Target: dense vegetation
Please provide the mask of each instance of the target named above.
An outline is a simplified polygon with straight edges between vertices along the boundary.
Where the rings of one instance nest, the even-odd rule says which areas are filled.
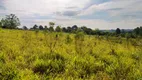
[[[75,80],[73,79],[80,80],[84,79],[91,80],[138,80],[142,79],[142,27],[139,27],[131,31],[126,32],[117,28],[115,32],[111,32],[101,31],[97,29],[93,30],[84,26],[85,27],[77,27],[77,25],[72,26],[67,28],[58,26],[54,28],[55,23],[50,21],[49,25],[49,29],[46,25],[44,28],[41,24],[40,26],[34,25],[30,30],[25,26],[22,28],[25,30],[16,30],[20,24],[19,19],[15,15],[11,14],[4,19],[0,22],[1,29],[0,30],[0,80],[49,80],[47,79],[54,80]]]
[[[126,38],[103,36],[90,36],[82,34],[84,33],[70,34],[66,34],[61,32],[59,33],[55,32],[37,31],[31,31],[11,30],[7,30],[1,29],[0,32],[0,79],[3,80],[42,80],[53,79],[57,80],[61,79],[65,80],[70,79],[88,79],[93,80],[91,79],[102,80],[138,80],[142,78],[142,40],[141,38],[131,39],[133,38],[127,39]]]

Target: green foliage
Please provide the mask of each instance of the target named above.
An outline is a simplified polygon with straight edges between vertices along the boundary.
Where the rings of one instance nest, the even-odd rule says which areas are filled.
[[[20,27],[20,23],[19,18],[18,19],[16,15],[15,17],[15,14],[9,14],[11,15],[6,15],[6,17],[1,20],[2,27],[5,28],[12,29],[16,29],[19,25]]]
[[[45,28],[43,29],[48,30],[48,27],[46,26],[43,27]]]
[[[40,25],[39,28],[39,30],[43,30],[44,29],[42,25]]]
[[[82,51],[83,47],[82,49],[83,45],[84,37],[84,33],[82,32],[80,32],[76,34],[75,37],[75,44],[76,52],[78,53],[82,53],[83,49]]]
[[[62,31],[60,26],[57,26],[55,30],[57,32],[61,32]]]
[[[83,41],[84,39],[84,33],[82,32],[80,32],[75,35],[75,40],[78,40]]]
[[[40,57],[42,59],[40,59],[36,61],[35,60],[33,71],[36,73],[49,75],[49,74],[53,75],[54,73],[54,75],[58,73],[62,73],[64,70],[65,65],[64,60],[65,62],[64,56],[63,58],[60,54],[50,53],[52,54],[47,54]]]
[[[71,37],[69,36],[71,35],[67,35],[66,40],[66,42],[67,44],[72,42],[73,41]]]
[[[27,30],[29,29],[25,26],[23,26],[24,31],[25,30]]]
[[[5,57],[6,57],[4,53],[0,53],[0,61],[1,63],[5,63],[6,61],[5,62]]]
[[[6,64],[0,65],[1,69],[0,67],[0,75],[1,73],[0,78],[2,80],[11,80],[18,79],[18,69],[17,71],[16,66],[10,63]]]
[[[35,24],[32,29],[37,30],[38,28],[39,27]]]
[[[54,28],[53,27],[49,27],[49,31],[52,32],[54,31]]]
[[[49,26],[52,27],[54,27],[55,23],[53,22],[49,22]]]
[[[116,34],[120,34],[121,32],[121,31],[118,27],[116,30]]]
[[[2,28],[2,24],[0,20],[0,28]]]
[[[108,36],[85,35],[83,31],[80,31],[75,34],[63,33],[51,32],[47,32],[39,30],[37,31],[19,30],[15,30],[1,29],[0,34],[0,80],[138,80],[142,78],[142,72],[141,74],[142,66],[142,40],[140,37],[132,38],[126,38],[111,36],[111,34],[108,34]]]
[[[135,28],[133,32],[137,35],[142,36],[142,26],[140,27]]]

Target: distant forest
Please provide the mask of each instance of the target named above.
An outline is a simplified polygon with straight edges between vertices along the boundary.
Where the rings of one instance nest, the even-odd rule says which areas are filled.
[[[4,19],[3,17],[0,21],[0,27],[6,29],[12,29],[27,30],[33,30],[37,31],[41,30],[51,32],[61,32],[70,33],[74,33],[83,32],[84,34],[91,35],[106,36],[114,36],[119,37],[134,38],[141,38],[142,36],[142,26],[138,27],[134,28],[136,29],[128,30],[118,28],[115,30],[102,30],[96,29],[94,30],[90,28],[88,28],[85,26],[78,27],[77,25],[73,25],[71,28],[70,26],[66,27],[56,26],[55,28],[55,23],[53,22],[49,22],[49,28],[48,26],[38,25],[35,24],[32,28],[28,29],[27,26],[23,26],[23,28],[18,28],[19,25],[20,27],[20,21],[18,17],[14,14],[9,14],[11,15],[6,15]]]

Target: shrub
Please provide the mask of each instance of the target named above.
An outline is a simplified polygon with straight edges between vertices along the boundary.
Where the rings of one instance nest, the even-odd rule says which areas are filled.
[[[84,35],[84,33],[82,32],[80,32],[76,34],[75,37],[75,48],[77,53],[83,53],[82,46],[83,48]]]
[[[42,59],[40,59],[36,61],[35,61],[33,69],[34,72],[36,73],[49,75],[50,73],[50,75],[64,72],[65,65],[65,61],[64,56],[63,58],[60,54],[54,53],[50,53],[52,54],[47,54],[40,57]]]
[[[66,40],[67,45],[68,44],[72,42],[72,37],[71,39],[70,35],[67,35]]]

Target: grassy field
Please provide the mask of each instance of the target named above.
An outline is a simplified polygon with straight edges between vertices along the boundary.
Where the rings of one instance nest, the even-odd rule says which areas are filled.
[[[55,80],[142,80],[142,39],[139,38],[135,39],[127,39],[118,37],[92,36],[85,35],[81,33],[76,34],[58,33],[54,32],[36,31],[13,30],[5,30],[1,29],[0,32],[0,80]]]

